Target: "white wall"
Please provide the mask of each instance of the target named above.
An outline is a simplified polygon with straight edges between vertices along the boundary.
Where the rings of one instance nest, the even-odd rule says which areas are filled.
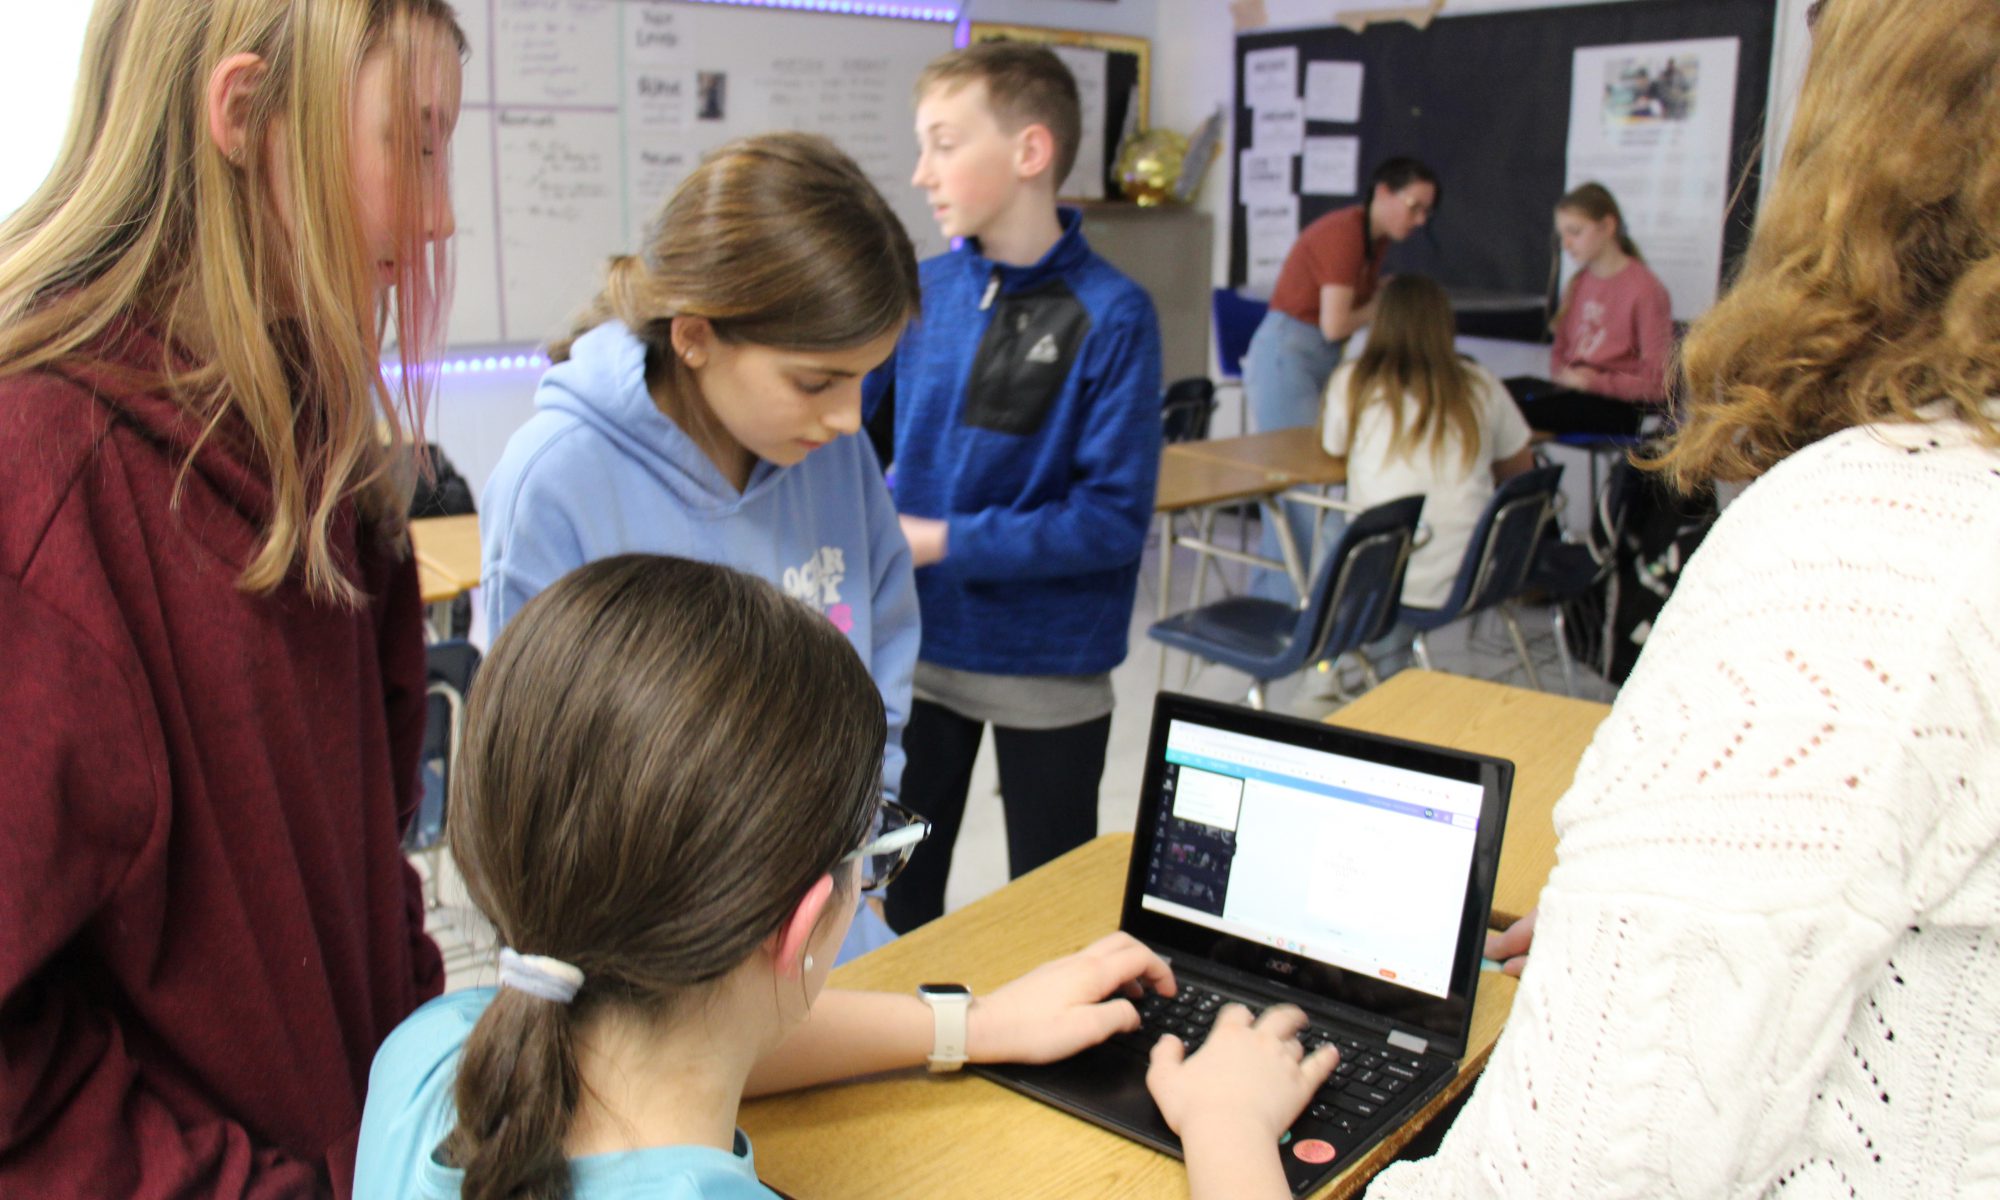
[[[0,214],[12,213],[39,186],[51,169],[64,132],[90,5],[78,0],[32,6],[17,2],[9,5],[7,37],[0,40],[0,111],[8,114],[5,153],[0,155]]]

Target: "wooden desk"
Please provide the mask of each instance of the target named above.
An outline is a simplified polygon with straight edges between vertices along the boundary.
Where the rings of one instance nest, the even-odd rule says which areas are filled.
[[[468,515],[416,519],[410,522],[412,542],[418,568],[423,602],[432,609],[429,619],[435,636],[444,638],[449,630],[449,613],[439,609],[480,583],[481,547],[477,515]]]
[[[847,1200],[947,1196],[969,1200],[1161,1200],[1188,1196],[1182,1163],[973,1075],[932,1078],[915,1069],[866,1082],[831,1086],[747,1103],[739,1121],[753,1139],[759,1173],[769,1184],[800,1200]],[[1002,889],[833,972],[834,985],[907,992],[925,980],[955,980],[986,992],[1051,957],[1072,952],[1116,928],[1132,835],[1104,835]],[[1405,1130],[1411,1134],[1470,1084],[1490,1053],[1514,997],[1514,979],[1482,972],[1474,1014],[1471,1047],[1457,1079]],[[1315,1195],[1322,1198],[1355,1196],[1408,1139],[1391,1136]]]
[[[1346,482],[1346,459],[1327,455],[1322,448],[1320,430],[1310,425],[1233,438],[1192,441],[1178,444],[1177,448],[1190,455],[1239,466],[1280,472],[1289,476],[1288,487],[1340,485]]]
[[[1156,493],[1155,510],[1159,526],[1160,574],[1155,616],[1162,619],[1169,613],[1175,548],[1193,548],[1199,556],[1193,602],[1198,604],[1210,559],[1217,556],[1263,561],[1213,544],[1213,517],[1217,506],[1250,500],[1269,506],[1271,499],[1291,485],[1291,477],[1283,471],[1259,468],[1192,453],[1186,448],[1194,443],[1168,445],[1163,451]],[[1191,536],[1176,533],[1175,519],[1185,514],[1195,523]],[[1165,653],[1161,652],[1160,683],[1164,683]]]
[[[1580,757],[1610,709],[1607,705],[1435,672],[1408,669],[1327,717],[1327,723],[1511,759],[1516,768],[1492,911],[1492,925],[1502,928],[1534,907],[1557,858],[1551,810],[1572,781]]]

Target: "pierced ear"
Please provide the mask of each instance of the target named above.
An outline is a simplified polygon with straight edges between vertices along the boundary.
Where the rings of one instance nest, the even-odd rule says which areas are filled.
[[[813,934],[832,897],[833,880],[830,874],[821,876],[802,899],[775,938],[776,971],[781,978],[800,978],[805,972],[804,959]]]
[[[1017,170],[1022,177],[1027,178],[1052,169],[1055,156],[1055,144],[1053,135],[1046,125],[1031,122],[1018,133],[1016,150]],[[1059,188],[1063,181],[1055,179],[1054,184]]]
[[[690,369],[698,369],[706,364],[716,339],[712,325],[705,317],[676,317],[671,320],[670,337],[675,355]]]
[[[209,77],[205,99],[209,135],[220,152],[232,163],[240,163],[250,134],[250,118],[255,90],[263,81],[268,67],[260,56],[246,52],[232,55],[219,63]]]

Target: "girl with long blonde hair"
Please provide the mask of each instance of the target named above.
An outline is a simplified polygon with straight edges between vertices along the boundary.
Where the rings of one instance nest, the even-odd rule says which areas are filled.
[[[0,1193],[298,1195],[345,1189],[369,1058],[380,1038],[442,982],[399,835],[412,810],[424,674],[418,589],[401,516],[408,499],[407,433],[420,414],[424,356],[441,326],[452,220],[445,174],[465,42],[443,0],[99,0],[92,14],[66,142],[44,185],[0,229],[0,458],[10,470],[0,529],[0,758],[8,767],[0,814],[8,833],[0,899],[0,1087],[16,1117],[0,1124]],[[379,360],[391,328],[407,369],[389,386]]]
[[[1532,467],[1528,425],[1502,383],[1454,349],[1454,315],[1444,288],[1426,277],[1411,275],[1390,279],[1379,295],[1373,328],[1363,352],[1335,372],[1328,385],[1322,418],[1322,443],[1328,454],[1347,458],[1347,501],[1364,508],[1406,495],[1424,495],[1423,519],[1432,532],[1429,541],[1412,552],[1401,598],[1406,605],[1435,608],[1448,597],[1475,524],[1496,484]],[[1371,659],[1391,655],[1410,642],[1410,631],[1399,630],[1368,650]]]

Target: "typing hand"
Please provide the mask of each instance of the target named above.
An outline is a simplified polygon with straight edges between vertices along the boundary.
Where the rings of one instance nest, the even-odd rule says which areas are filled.
[[[1487,933],[1485,956],[1500,962],[1504,973],[1518,977],[1526,966],[1538,915],[1538,907],[1515,922],[1505,931]]]
[[[1254,1020],[1243,1005],[1223,1005],[1202,1048],[1190,1058],[1178,1037],[1164,1036],[1153,1048],[1146,1083],[1168,1125],[1184,1139],[1222,1127],[1242,1132],[1248,1140],[1270,1144],[1288,1127],[1338,1064],[1338,1051],[1327,1045],[1306,1056],[1296,1035],[1308,1025],[1304,1013],[1292,1005],[1274,1005]]]
[[[1138,996],[1141,987],[1172,996],[1177,986],[1166,963],[1136,939],[1122,932],[1108,935],[1077,953],[1047,962],[987,995],[975,998],[968,1016],[968,1057],[977,1062],[1008,1061],[1034,1063],[1058,1061],[1120,1032],[1136,1031],[1140,1025],[1138,1010],[1125,996]]]

